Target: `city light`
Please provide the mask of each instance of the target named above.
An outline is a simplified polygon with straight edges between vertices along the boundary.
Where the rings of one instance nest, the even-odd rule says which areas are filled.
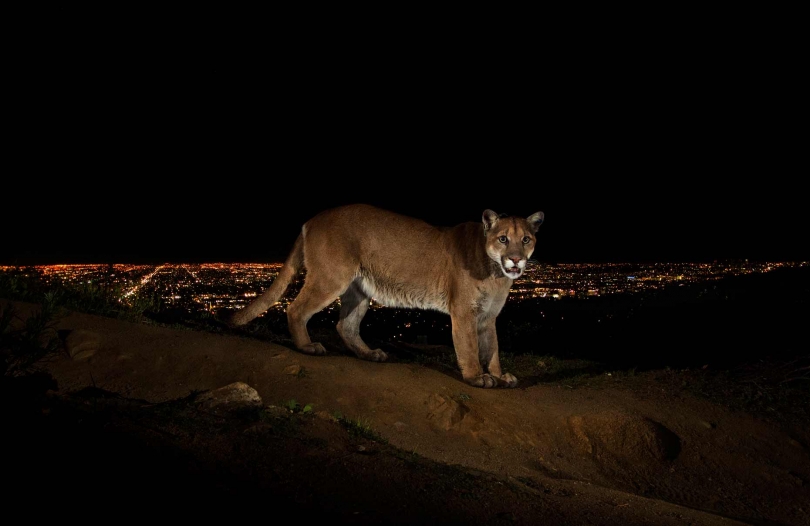
[[[66,264],[25,267],[36,273],[47,283],[58,281],[67,285],[96,286],[119,293],[119,301],[126,302],[141,294],[160,299],[167,305],[190,312],[215,312],[223,309],[232,310],[240,309],[252,301],[272,283],[281,267],[282,263],[217,263],[189,264],[178,263],[161,265],[95,264]],[[537,298],[559,299],[566,298],[590,298],[614,294],[647,292],[666,287],[718,280],[724,277],[767,272],[786,266],[804,266],[809,262],[742,262],[632,264],[628,263],[530,265],[522,277],[514,282],[508,301],[517,302]],[[282,299],[271,308],[284,311],[304,283],[300,276],[291,285]],[[372,309],[387,308],[373,300],[369,303]],[[18,267],[0,267],[0,271],[9,271]],[[339,307],[338,298],[328,309]]]

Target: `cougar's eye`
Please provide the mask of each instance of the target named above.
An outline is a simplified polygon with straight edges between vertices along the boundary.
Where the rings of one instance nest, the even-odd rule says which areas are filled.
[[[524,236],[522,240],[523,244],[527,244],[531,242],[531,238],[527,236]]]
[[[507,237],[502,235],[503,236],[498,237],[498,241],[505,244],[507,241]]]

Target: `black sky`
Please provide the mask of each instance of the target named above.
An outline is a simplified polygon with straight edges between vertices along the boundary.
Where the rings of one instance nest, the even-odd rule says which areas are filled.
[[[442,225],[479,220],[484,209],[526,216],[541,209],[546,215],[535,257],[545,262],[608,261],[709,261],[717,259],[808,260],[805,139],[800,135],[806,122],[805,82],[793,59],[791,34],[733,33],[733,29],[696,27],[688,38],[661,28],[631,35],[603,34],[598,38],[514,32],[496,43],[480,36],[430,28],[418,38],[388,27],[324,35],[312,27],[279,34],[280,21],[263,26],[255,13],[223,12],[224,19],[178,12],[157,18],[134,12],[79,13],[61,8],[19,21],[33,30],[9,69],[16,115],[3,189],[6,225],[0,264],[28,264],[81,262],[272,261],[283,259],[303,222],[322,209],[356,201],[374,204]]]

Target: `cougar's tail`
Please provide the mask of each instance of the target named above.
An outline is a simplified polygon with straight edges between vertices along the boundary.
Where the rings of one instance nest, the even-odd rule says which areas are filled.
[[[285,292],[291,282],[303,265],[303,234],[300,234],[297,239],[291,252],[287,258],[278,275],[267,290],[262,293],[257,299],[245,307],[237,311],[231,316],[229,323],[234,326],[240,326],[246,324],[264,312],[271,306],[278,301]]]

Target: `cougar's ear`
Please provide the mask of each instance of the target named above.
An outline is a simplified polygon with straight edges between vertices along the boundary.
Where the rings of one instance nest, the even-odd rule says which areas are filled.
[[[544,212],[536,212],[527,218],[528,222],[532,228],[535,234],[539,228],[539,226],[543,223],[544,219]]]
[[[492,210],[488,209],[483,212],[482,219],[485,233],[489,231],[499,220],[499,215]]]

